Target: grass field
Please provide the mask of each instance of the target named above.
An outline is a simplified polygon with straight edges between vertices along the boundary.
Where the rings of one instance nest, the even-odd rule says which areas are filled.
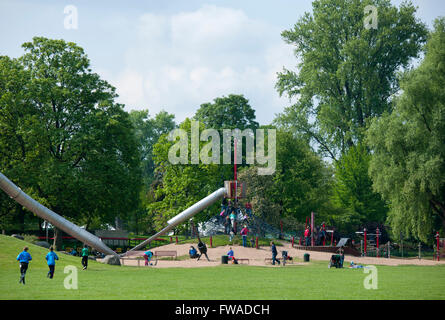
[[[80,258],[59,253],[54,280],[46,278],[48,268],[44,258],[48,250],[8,236],[0,236],[0,300],[33,299],[114,299],[133,300],[142,299],[215,300],[238,300],[335,299],[445,299],[445,266],[402,266],[398,267],[378,266],[378,290],[365,290],[363,283],[367,276],[362,269],[327,269],[327,262],[311,262],[303,266],[269,267],[252,267],[244,265],[227,265],[215,267],[157,269],[106,265],[90,260],[88,270],[82,271]],[[33,259],[26,275],[26,285],[19,284],[19,265],[15,258],[25,245],[29,246]],[[76,266],[78,271],[78,290],[64,288],[64,278],[70,275],[64,273],[64,267],[69,265]]]

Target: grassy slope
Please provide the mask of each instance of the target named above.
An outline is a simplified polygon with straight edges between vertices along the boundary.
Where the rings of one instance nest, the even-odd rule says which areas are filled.
[[[55,276],[52,280],[46,278],[47,268],[45,259],[46,249],[6,236],[0,236],[0,299],[170,299],[195,300],[210,299],[220,300],[231,299],[295,299],[445,299],[445,266],[430,267],[410,266],[396,267],[378,266],[379,290],[367,290],[362,286],[366,275],[363,270],[337,269],[327,269],[327,262],[312,262],[306,266],[266,267],[252,267],[241,265],[226,265],[218,267],[183,269],[179,268],[161,269],[110,266],[91,261],[88,270],[82,272],[80,258],[59,253]],[[19,268],[16,258],[24,245],[28,245],[33,259],[28,270],[26,286],[19,284]],[[66,265],[73,265],[78,267],[79,290],[65,290],[63,283],[66,276],[62,271]]]

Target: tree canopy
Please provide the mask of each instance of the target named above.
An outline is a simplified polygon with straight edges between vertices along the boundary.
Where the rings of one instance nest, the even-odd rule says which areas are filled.
[[[85,223],[87,227],[97,220],[104,223],[113,221],[116,216],[122,216],[137,207],[139,190],[141,185],[139,166],[140,158],[132,124],[127,113],[123,110],[123,106],[114,102],[116,97],[115,88],[91,71],[89,60],[81,47],[71,42],[35,37],[32,42],[24,43],[25,54],[17,59],[2,57],[0,63],[0,150],[1,158],[0,169],[28,192],[54,211],[79,223]]]
[[[392,5],[389,0],[364,1],[358,0],[317,0],[312,3],[313,11],[300,18],[293,28],[282,32],[283,40],[295,46],[295,55],[299,61],[297,70],[284,69],[278,76],[276,87],[280,94],[297,100],[276,119],[279,125],[309,137],[319,148],[322,154],[336,160],[352,146],[363,139],[364,130],[369,119],[391,109],[393,95],[399,90],[396,73],[400,69],[408,66],[411,58],[417,57],[427,34],[426,26],[415,18],[416,9],[412,4],[403,2],[398,9]],[[378,19],[377,29],[369,29],[364,27],[365,14],[364,9],[368,4],[377,7]]]
[[[388,216],[395,233],[403,232],[408,235],[412,235],[425,241],[432,238],[432,232],[445,227],[445,70],[445,18],[435,20],[434,31],[430,34],[426,49],[425,57],[418,68],[404,73],[400,81],[402,92],[396,103],[392,114],[386,113],[379,119],[374,119],[367,133],[367,143],[373,151],[373,156],[370,163],[370,172],[375,190],[381,193],[390,203],[391,210]]]

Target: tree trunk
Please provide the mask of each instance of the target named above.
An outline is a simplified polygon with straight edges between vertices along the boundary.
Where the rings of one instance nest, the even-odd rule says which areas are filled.
[[[54,240],[53,244],[54,250],[59,251],[63,249],[63,244],[62,231],[55,227],[54,228]]]

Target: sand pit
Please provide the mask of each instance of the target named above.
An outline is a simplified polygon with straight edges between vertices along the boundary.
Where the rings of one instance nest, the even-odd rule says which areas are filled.
[[[152,252],[159,250],[177,251],[177,256],[181,258],[180,260],[158,260],[157,266],[149,266],[152,268],[169,268],[176,267],[185,268],[208,267],[221,265],[221,256],[226,255],[229,250],[230,246],[225,246],[213,248],[208,248],[207,254],[210,260],[209,262],[203,255],[200,260],[187,258],[182,260],[182,256],[188,256],[188,252],[191,244],[169,244],[167,245],[151,249]],[[355,264],[372,265],[386,265],[390,266],[405,265],[418,265],[431,266],[441,264],[445,264],[445,261],[440,261],[412,259],[395,259],[363,257],[356,257],[345,255],[345,267],[352,260]],[[261,247],[260,249],[250,248],[235,245],[231,246],[236,258],[250,259],[248,265],[253,266],[257,266],[278,267],[265,262],[265,258],[271,258],[271,252],[270,247]],[[332,253],[301,250],[293,249],[291,245],[286,243],[282,246],[276,246],[279,253],[278,257],[281,257],[281,251],[285,250],[288,251],[289,256],[299,258],[292,264],[287,264],[287,266],[303,266],[309,264],[302,262],[305,253],[310,253],[310,260],[321,261],[326,261],[327,266]],[[120,263],[127,266],[138,266],[138,261],[130,259],[126,259]],[[143,251],[136,251],[129,254],[133,258],[143,256]],[[139,266],[145,267],[142,260]],[[196,248],[198,244],[193,244]]]

